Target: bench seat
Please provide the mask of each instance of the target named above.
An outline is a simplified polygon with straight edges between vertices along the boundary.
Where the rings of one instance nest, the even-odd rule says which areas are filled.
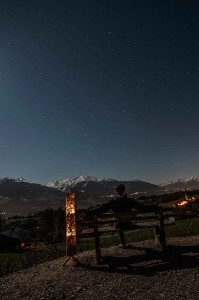
[[[118,219],[114,213],[107,213],[96,216],[94,220],[87,222],[82,223],[82,229],[80,229],[77,237],[79,241],[85,239],[95,238],[95,244],[97,264],[101,264],[101,255],[100,236],[107,235],[111,235],[116,233],[120,233],[124,236],[124,232],[127,231],[141,230],[147,228],[154,228],[155,243],[162,248],[164,252],[166,249],[166,245],[165,226],[175,225],[174,214],[161,207],[158,214],[145,214],[139,215],[135,217],[135,213],[133,219],[129,222],[131,223],[129,227],[124,229],[117,228],[114,226],[118,223]]]

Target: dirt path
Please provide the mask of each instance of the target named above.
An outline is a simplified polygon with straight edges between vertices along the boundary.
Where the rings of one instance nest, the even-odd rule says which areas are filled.
[[[185,238],[173,238],[168,240],[169,247],[167,256],[163,256],[162,252],[158,249],[155,250],[153,241],[149,241],[141,242],[129,245],[128,249],[121,249],[115,246],[103,250],[103,255],[105,260],[103,265],[97,266],[95,260],[95,255],[94,251],[89,251],[76,255],[84,266],[80,267],[68,266],[62,268],[65,258],[63,258],[32,267],[32,268],[15,273],[0,279],[0,300],[32,299],[36,300],[57,299],[124,299],[143,299],[147,300],[152,299],[199,299],[199,236]]]

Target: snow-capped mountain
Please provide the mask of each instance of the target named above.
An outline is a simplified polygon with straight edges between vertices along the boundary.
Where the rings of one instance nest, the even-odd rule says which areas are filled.
[[[47,184],[47,186],[55,188],[65,192],[71,189],[75,190],[76,198],[76,202],[79,207],[88,207],[95,204],[100,202],[104,202],[114,196],[117,184],[122,183],[126,186],[126,191],[128,195],[135,196],[139,196],[149,194],[159,193],[162,188],[156,185],[138,180],[120,181],[113,179],[108,179],[96,177],[88,176],[80,176],[73,179],[59,180],[54,181]]]
[[[10,180],[14,182],[23,182],[34,183],[32,181],[24,179],[23,177],[16,178],[8,177],[0,177],[0,184],[8,180]]]
[[[76,190],[76,191],[87,192],[91,194],[102,195],[106,195],[113,194],[118,183],[122,183],[125,184],[127,193],[131,193],[130,194],[138,192],[148,192],[158,190],[160,189],[160,187],[156,185],[138,180],[119,181],[114,179],[108,179],[96,177],[88,176],[80,176],[73,179],[58,180],[48,183],[47,186],[55,188],[64,191],[66,191],[72,188]]]
[[[80,176],[73,179],[64,179],[53,181],[48,183],[47,186],[59,189],[60,190],[65,191],[70,188],[74,188],[77,185],[82,183],[86,183],[84,185],[86,186],[88,182],[97,182],[110,181],[114,181],[114,179],[108,179],[96,177],[88,176]]]
[[[160,186],[164,188],[164,189],[177,191],[177,190],[194,189],[199,189],[199,178],[194,177],[191,177],[187,178],[180,178],[176,180],[170,181],[169,181],[166,183],[161,184]]]
[[[144,195],[160,195],[177,191],[190,189],[194,190],[199,189],[199,178],[193,178],[195,177],[174,180],[158,186],[147,182],[141,181],[137,179],[124,181],[120,181],[113,179],[108,179],[90,176],[80,176],[73,179],[56,180],[45,185],[31,182],[22,178],[12,178],[4,177],[0,178],[0,211],[6,211],[8,215],[18,214],[22,215],[26,215],[32,212],[37,212],[48,208],[52,208],[56,209],[60,207],[64,208],[66,191],[73,189],[75,192],[76,206],[85,208],[100,202],[104,202],[114,196],[115,190],[118,183],[123,183],[126,187],[126,191],[129,196],[136,197]]]
[[[21,215],[25,215],[43,210],[49,207],[56,208],[60,207],[64,207],[64,201],[65,193],[56,189],[39,184],[28,181],[21,178],[16,178],[2,177],[0,180],[0,211],[6,211],[7,216],[16,214]]]

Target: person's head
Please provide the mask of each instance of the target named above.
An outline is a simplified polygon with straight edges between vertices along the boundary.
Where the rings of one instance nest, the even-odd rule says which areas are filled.
[[[124,195],[125,191],[125,185],[121,184],[118,184],[116,188],[116,191],[119,196],[120,196]]]

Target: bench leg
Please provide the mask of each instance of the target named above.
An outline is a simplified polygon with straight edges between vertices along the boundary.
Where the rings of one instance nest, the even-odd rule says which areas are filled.
[[[166,251],[166,240],[165,233],[160,230],[159,226],[156,226],[154,229],[155,242],[157,246],[162,248],[163,251]]]
[[[100,241],[98,228],[98,224],[96,222],[94,225],[95,244],[96,254],[97,265],[101,264],[101,254]]]
[[[166,251],[166,245],[167,247],[166,242],[165,228],[164,223],[164,214],[163,207],[161,207],[160,206],[158,215],[159,217],[159,222],[160,238],[160,243],[163,251]]]
[[[119,233],[120,240],[122,245],[125,246],[126,245],[125,240],[124,231],[122,230],[120,230]]]
[[[156,226],[154,229],[155,242],[157,246],[161,247],[163,251],[166,251],[166,239],[164,227],[160,228],[162,227]]]
[[[162,249],[165,253],[167,245],[166,243],[166,240],[165,231],[163,227],[160,231],[160,241]]]
[[[161,240],[160,235],[161,237],[161,235],[159,226],[155,226],[157,227],[154,227],[154,231],[155,243],[157,247],[161,247],[162,249]]]

